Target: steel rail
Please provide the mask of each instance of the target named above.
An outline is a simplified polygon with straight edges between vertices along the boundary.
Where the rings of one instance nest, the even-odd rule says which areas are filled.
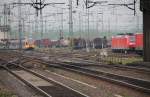
[[[96,78],[106,81],[114,83],[118,85],[122,85],[128,87],[133,88],[133,89],[141,91],[145,93],[149,93],[150,95],[150,81],[145,80],[141,79],[134,78],[120,75],[110,73],[101,71],[98,71],[92,70],[78,66],[73,65],[64,63],[54,62],[46,61],[40,58],[38,58],[34,56],[30,56],[30,57],[26,55],[23,56],[26,57],[37,59],[37,62],[39,59],[39,62],[51,67],[59,68],[71,71],[82,74]]]
[[[73,65],[64,63],[54,62],[49,62],[39,58],[33,57],[39,62],[49,66],[52,67],[64,69],[75,72],[89,76],[100,79],[105,80],[109,82],[111,82],[121,85],[129,87],[134,89],[137,90],[147,93],[150,93],[150,81],[139,79],[125,76],[121,75],[114,74],[106,72],[100,71],[91,70],[89,69],[78,66]]]
[[[17,66],[23,70],[32,74],[46,81],[51,83],[55,83],[56,85],[61,86],[69,90],[70,90],[75,93],[80,97],[89,97],[89,96],[78,91],[66,85],[52,79],[50,79],[46,77],[43,75],[31,70],[29,70],[26,68],[20,65],[18,65],[15,63],[7,63],[5,64],[10,64],[14,66],[14,65]],[[38,87],[33,86],[33,85],[19,76],[11,71],[10,69],[5,66],[1,66],[13,75],[22,81],[29,86],[35,89],[42,94],[47,97],[53,97]],[[4,59],[3,61],[5,61]]]
[[[28,86],[35,90],[39,93],[45,97],[52,97],[52,96],[48,94],[44,91],[38,87],[37,87],[33,85],[29,82],[25,80],[21,77],[14,73],[8,68],[4,66],[0,66],[3,68],[11,74],[20,80]]]
[[[135,70],[139,72],[145,72],[150,73],[150,70],[149,69],[134,67],[125,65],[123,66],[118,65],[120,64],[114,65],[104,65],[100,63],[92,61],[82,59],[78,58],[70,58],[70,60],[72,60],[81,61],[79,62],[65,62],[63,63],[75,65],[90,66],[88,65],[95,66],[105,66],[110,67],[108,66],[117,68],[126,69]],[[69,58],[67,57],[64,58],[64,56],[62,56],[64,59]],[[60,56],[57,58],[61,58],[61,56]],[[84,62],[81,63],[82,60]],[[36,52],[38,52],[37,50]],[[40,53],[42,53],[41,51]]]
[[[35,59],[40,63],[44,64],[50,67],[58,68],[67,70],[75,72],[89,76],[100,79],[105,80],[109,82],[110,82],[121,85],[132,88],[136,90],[142,91],[142,92],[146,93],[150,93],[150,81],[145,80],[141,79],[133,78],[134,77],[129,77],[121,75],[114,74],[102,71],[98,71],[92,70],[82,67],[70,64],[65,63],[53,62],[46,61],[42,59],[34,57],[34,59]],[[33,56],[32,57],[33,59]]]
[[[90,76],[100,79],[101,79],[111,82],[122,85],[138,90],[139,90],[146,93],[150,93],[150,81],[140,79],[128,77],[126,76],[119,75],[106,72],[100,71],[91,70],[86,68],[81,67],[72,65],[68,65],[60,63],[56,63],[61,65],[58,65],[62,68],[66,67],[64,68],[66,69],[80,73]]]

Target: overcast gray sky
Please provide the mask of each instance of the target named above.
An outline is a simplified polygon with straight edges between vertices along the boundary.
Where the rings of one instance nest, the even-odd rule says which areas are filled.
[[[126,7],[122,6],[111,6],[107,4],[131,3],[134,2],[132,1],[134,0],[90,0],[93,1],[108,1],[108,3],[105,3],[101,5],[97,5],[89,9],[90,13],[89,15],[90,19],[90,29],[90,38],[100,37],[105,36],[103,35],[109,36],[115,33],[122,33],[131,32],[133,33],[142,32],[142,14],[139,10],[139,0],[137,0],[136,7],[136,14],[134,17],[134,11],[131,10]],[[66,4],[62,5],[56,5],[46,6],[43,10],[43,22],[44,20],[43,27],[44,38],[58,39],[59,37],[60,30],[62,30],[62,23],[61,18],[62,20],[62,14],[58,14],[63,12],[63,28],[64,36],[67,37],[69,36],[68,25],[69,20],[68,1],[69,0],[45,0],[45,3],[58,2],[63,2]],[[79,37],[79,36],[83,37],[87,37],[87,20],[88,22],[86,11],[87,13],[87,9],[85,7],[84,0],[79,0],[79,6],[76,5],[76,0],[72,0],[73,2],[73,23],[74,37]],[[40,22],[40,18],[38,16],[38,23],[36,29],[35,26],[35,21],[36,19],[35,14],[35,10],[33,7],[29,6],[22,6],[22,17],[25,21],[24,31],[24,35],[36,38],[40,38],[41,26]],[[18,7],[14,7],[16,8],[11,8],[11,13],[12,11],[11,17],[12,33],[18,31],[17,20],[18,22]],[[2,5],[6,3],[18,2],[18,0],[0,0],[0,4]],[[21,2],[31,2],[31,0],[21,0]],[[1,13],[3,10],[3,6],[1,6],[0,9]],[[98,13],[102,13],[103,14],[98,14]],[[1,17],[3,15],[1,14],[0,14]],[[132,7],[134,6],[129,6]]]

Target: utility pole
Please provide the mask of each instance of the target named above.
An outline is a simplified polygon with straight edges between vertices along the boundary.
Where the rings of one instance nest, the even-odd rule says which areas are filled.
[[[98,36],[99,34],[99,16],[97,12],[97,14],[96,21],[97,19],[96,24],[96,30]]]
[[[116,32],[118,32],[118,18],[117,13],[118,15],[117,7],[116,10]]]
[[[63,38],[63,8],[60,10],[62,11],[61,18],[61,26],[62,36]]]
[[[104,23],[103,12],[103,8],[102,11],[102,15],[101,13],[102,17],[102,34],[104,31]]]
[[[28,32],[29,32],[29,38],[31,38],[32,37],[32,27],[31,27],[30,11],[29,11],[29,16],[28,17],[29,19],[28,20],[29,20],[29,28],[28,28]],[[24,24],[24,21],[23,21],[23,24]],[[24,31],[25,31],[25,30]],[[24,32],[25,33],[25,32]]]
[[[19,39],[19,49],[21,52],[22,48],[22,30],[21,17],[21,5],[17,5],[19,6],[18,9],[18,14],[19,18],[18,25]],[[21,0],[18,0],[18,3],[21,3]]]
[[[72,0],[69,0],[69,30],[71,43],[70,46],[71,52],[73,49],[73,22],[72,9]]]
[[[136,21],[137,25],[136,23],[137,27],[137,33],[139,33],[139,28],[140,30],[139,25],[139,17],[137,13],[136,15],[136,19],[137,23]]]
[[[58,15],[59,13],[61,17],[60,18],[60,39],[61,39],[65,38],[62,36],[64,36],[63,33],[63,27],[64,29],[63,24],[63,13],[64,15],[63,10],[65,8],[61,8],[61,13],[57,12]]]
[[[38,18],[35,14],[35,18],[34,27],[34,36],[35,34],[34,38],[36,38],[36,33],[38,33]]]
[[[47,34],[47,21],[45,17],[45,34]]]
[[[6,38],[6,29],[5,31],[6,27],[7,15],[7,6],[8,5],[4,4],[4,11],[3,9],[4,13],[4,24],[3,28],[4,34],[4,41]]]
[[[18,5],[18,18],[19,16],[18,20],[19,18],[18,22],[18,26],[19,38],[19,50],[21,53],[22,49],[22,26],[21,22],[22,24],[21,17],[21,13],[22,15],[21,10],[21,5]],[[20,52],[19,57],[19,63],[21,63],[21,59],[22,55]],[[21,3],[21,0],[18,0],[18,3]]]
[[[32,29],[32,38],[34,41],[34,23],[31,23]]]
[[[43,35],[43,15],[41,13],[40,15],[41,27],[41,39],[40,37],[41,41],[40,40],[41,44],[40,42],[40,49],[42,47],[42,43]]]
[[[81,37],[81,31],[82,33],[81,28],[81,13],[79,11],[79,27],[80,39]]]
[[[86,51],[89,52],[90,52],[90,48],[89,50],[90,44],[89,45],[90,41],[89,32],[90,34],[89,29],[90,31],[89,24],[90,22],[89,17],[89,8],[87,8],[87,12],[88,20],[87,19],[88,25],[87,38],[86,47]]]
[[[107,34],[108,38],[111,31],[110,20],[110,16],[108,19],[108,36]]]
[[[101,26],[102,28],[101,29],[103,33],[103,13],[98,13],[97,14],[97,33],[100,33],[99,32],[99,28],[98,30],[99,26],[99,17],[98,19],[99,15],[100,14],[101,14]],[[100,34],[98,34],[98,35],[99,35]]]
[[[2,16],[0,16],[0,27],[2,25],[2,21],[1,20]]]
[[[25,33],[25,20],[26,19],[22,18],[22,32],[21,30],[22,34],[22,36],[23,36],[25,35],[22,33]],[[22,37],[22,38],[23,38],[24,37]]]
[[[9,26],[8,30],[9,34],[7,34],[7,38],[10,39],[11,37],[11,13],[10,4],[8,4],[8,26],[9,24],[8,28]]]

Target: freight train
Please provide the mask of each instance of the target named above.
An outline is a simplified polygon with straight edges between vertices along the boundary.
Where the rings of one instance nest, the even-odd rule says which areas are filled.
[[[69,43],[71,43],[69,38],[67,39],[53,40],[47,39],[35,40],[34,43],[36,47],[45,47],[43,48],[48,47],[68,47],[72,44]],[[96,38],[90,41],[88,41],[89,44],[87,45],[91,48],[94,48],[99,49],[108,47],[107,45],[108,43],[106,37],[102,38]],[[73,41],[73,48],[76,49],[82,49],[86,48],[86,43],[87,41],[83,38],[74,38]]]
[[[35,39],[34,43],[36,46],[37,47],[45,48],[50,47],[68,47],[70,42],[69,41],[68,39],[52,40],[51,40],[47,38],[46,39],[36,40]]]
[[[136,33],[134,34],[122,34],[114,36],[112,36],[111,43],[111,47],[112,51],[116,52],[117,51],[121,51],[125,52],[132,51],[139,53],[142,53],[143,49],[143,34],[141,33]]]
[[[100,49],[108,47],[107,43],[108,44],[107,38],[106,40],[106,37],[102,38],[96,38],[90,41],[88,41],[88,46],[91,48]],[[77,38],[73,40],[74,48],[75,49],[82,49],[86,48],[86,43],[87,41],[85,39],[81,38]]]

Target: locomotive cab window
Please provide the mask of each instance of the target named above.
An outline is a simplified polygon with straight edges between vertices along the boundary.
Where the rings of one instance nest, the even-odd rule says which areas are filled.
[[[130,42],[135,42],[135,37],[134,36],[130,36]]]

